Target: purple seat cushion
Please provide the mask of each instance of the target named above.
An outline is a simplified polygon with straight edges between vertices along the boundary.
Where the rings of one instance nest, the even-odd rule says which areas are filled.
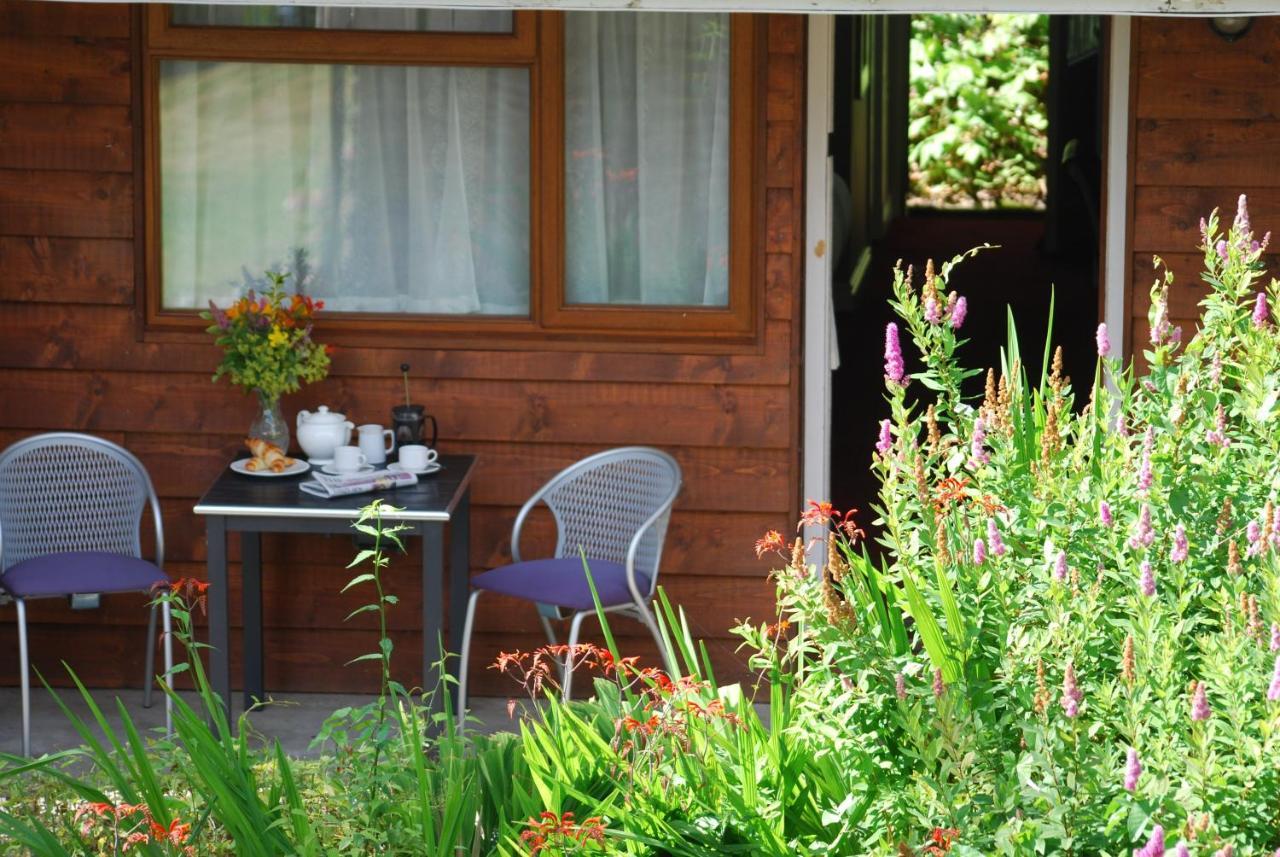
[[[574,557],[526,561],[496,568],[472,578],[473,588],[580,611],[595,609],[581,558]],[[589,558],[587,562],[602,605],[607,607],[633,602],[627,583],[625,566],[614,562]],[[649,585],[647,577],[637,571],[636,584],[642,593],[647,592]]]
[[[154,564],[135,557],[100,551],[76,551],[50,554],[32,558],[16,564],[0,575],[0,587],[19,598],[67,595],[74,593],[100,593],[149,590],[155,583],[168,583],[168,577]]]

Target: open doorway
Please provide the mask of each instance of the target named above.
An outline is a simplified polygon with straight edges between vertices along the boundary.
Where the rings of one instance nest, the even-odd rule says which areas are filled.
[[[868,15],[838,17],[835,22],[832,155],[833,299],[840,364],[831,377],[831,500],[840,508],[869,506],[877,488],[868,466],[878,419],[889,414],[882,398],[882,333],[892,315],[887,303],[896,260],[922,268],[929,257],[941,262],[984,242],[1000,246],[964,263],[952,276],[952,285],[968,297],[966,366],[996,366],[1006,330],[1006,307],[1012,310],[1021,338],[1035,354],[1045,335],[1051,295],[1056,293],[1054,342],[1063,346],[1067,372],[1074,378],[1089,379],[1093,362],[1092,338],[1099,311],[1099,207],[1103,143],[1103,19],[1096,16]]]

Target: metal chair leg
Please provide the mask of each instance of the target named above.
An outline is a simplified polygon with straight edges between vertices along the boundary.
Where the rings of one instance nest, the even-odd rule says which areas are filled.
[[[165,672],[165,679],[166,683],[172,682],[173,666],[173,648],[170,605],[167,599],[162,605],[162,619]],[[165,708],[166,735],[172,735],[173,731],[172,713],[173,705],[171,694],[165,693]]]
[[[22,753],[24,757],[31,757],[31,728],[29,662],[29,656],[25,601],[20,598],[15,598],[14,602],[16,606],[19,644],[21,705],[22,711]]]
[[[156,678],[154,672],[154,655],[156,644],[157,604],[151,603],[149,614],[144,662],[143,707],[150,708],[152,704],[152,693]]]
[[[562,697],[565,702],[571,700],[571,691],[574,665],[573,660],[574,649],[578,642],[582,622],[588,615],[594,615],[594,612],[578,612],[573,615],[567,640],[568,648],[564,665],[564,679],[562,685]]]
[[[463,730],[465,723],[468,683],[470,652],[476,608],[482,590],[476,589],[471,592],[469,599],[464,623],[462,645],[460,656],[458,679],[457,726],[459,732]]]

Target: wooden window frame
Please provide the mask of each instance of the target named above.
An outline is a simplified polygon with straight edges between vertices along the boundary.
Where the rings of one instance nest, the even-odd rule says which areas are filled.
[[[724,307],[568,304],[564,286],[564,80],[562,12],[515,11],[512,33],[410,32],[172,25],[167,5],[155,4],[144,9],[139,67],[142,110],[143,234],[139,288],[144,337],[154,339],[187,338],[207,326],[195,309],[164,308],[162,291],[159,89],[159,64],[169,59],[407,65],[464,65],[526,68],[530,85],[530,304],[527,316],[327,312],[319,324],[326,339],[341,345],[423,346],[424,335],[434,344],[453,347],[528,348],[532,343],[553,348],[623,348],[663,342],[712,351],[758,349],[763,340],[764,110],[764,32],[761,16],[731,16],[729,299]]]

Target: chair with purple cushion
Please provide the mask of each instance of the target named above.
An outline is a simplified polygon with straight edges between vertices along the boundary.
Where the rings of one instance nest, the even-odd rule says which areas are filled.
[[[159,503],[147,472],[135,456],[112,442],[79,433],[49,433],[21,440],[0,453],[0,591],[12,598],[17,608],[23,727],[23,755],[30,755],[30,695],[26,602],[35,598],[126,592],[145,592],[170,581],[163,571],[163,531]],[[145,662],[144,706],[151,706],[157,609],[151,605]],[[156,562],[142,560],[141,519],[147,503],[151,508],[155,530]],[[168,604],[163,605],[165,676],[173,670]],[[171,708],[166,698],[166,724],[170,725]]]
[[[468,669],[476,606],[482,592],[498,593],[534,603],[549,641],[557,642],[550,620],[570,619],[567,643],[571,648],[577,644],[582,621],[596,612],[579,549],[583,551],[603,609],[638,619],[649,629],[664,656],[669,659],[657,624],[649,606],[657,584],[661,554],[673,504],[683,481],[678,463],[661,450],[644,447],[626,447],[601,452],[577,462],[556,475],[526,502],[515,519],[511,542],[512,563],[474,576],[466,615],[459,673],[458,704],[459,723],[465,720]],[[557,544],[552,558],[522,560],[519,535],[530,513],[540,502],[548,506],[557,526]],[[561,664],[565,699],[571,691],[572,663]]]

